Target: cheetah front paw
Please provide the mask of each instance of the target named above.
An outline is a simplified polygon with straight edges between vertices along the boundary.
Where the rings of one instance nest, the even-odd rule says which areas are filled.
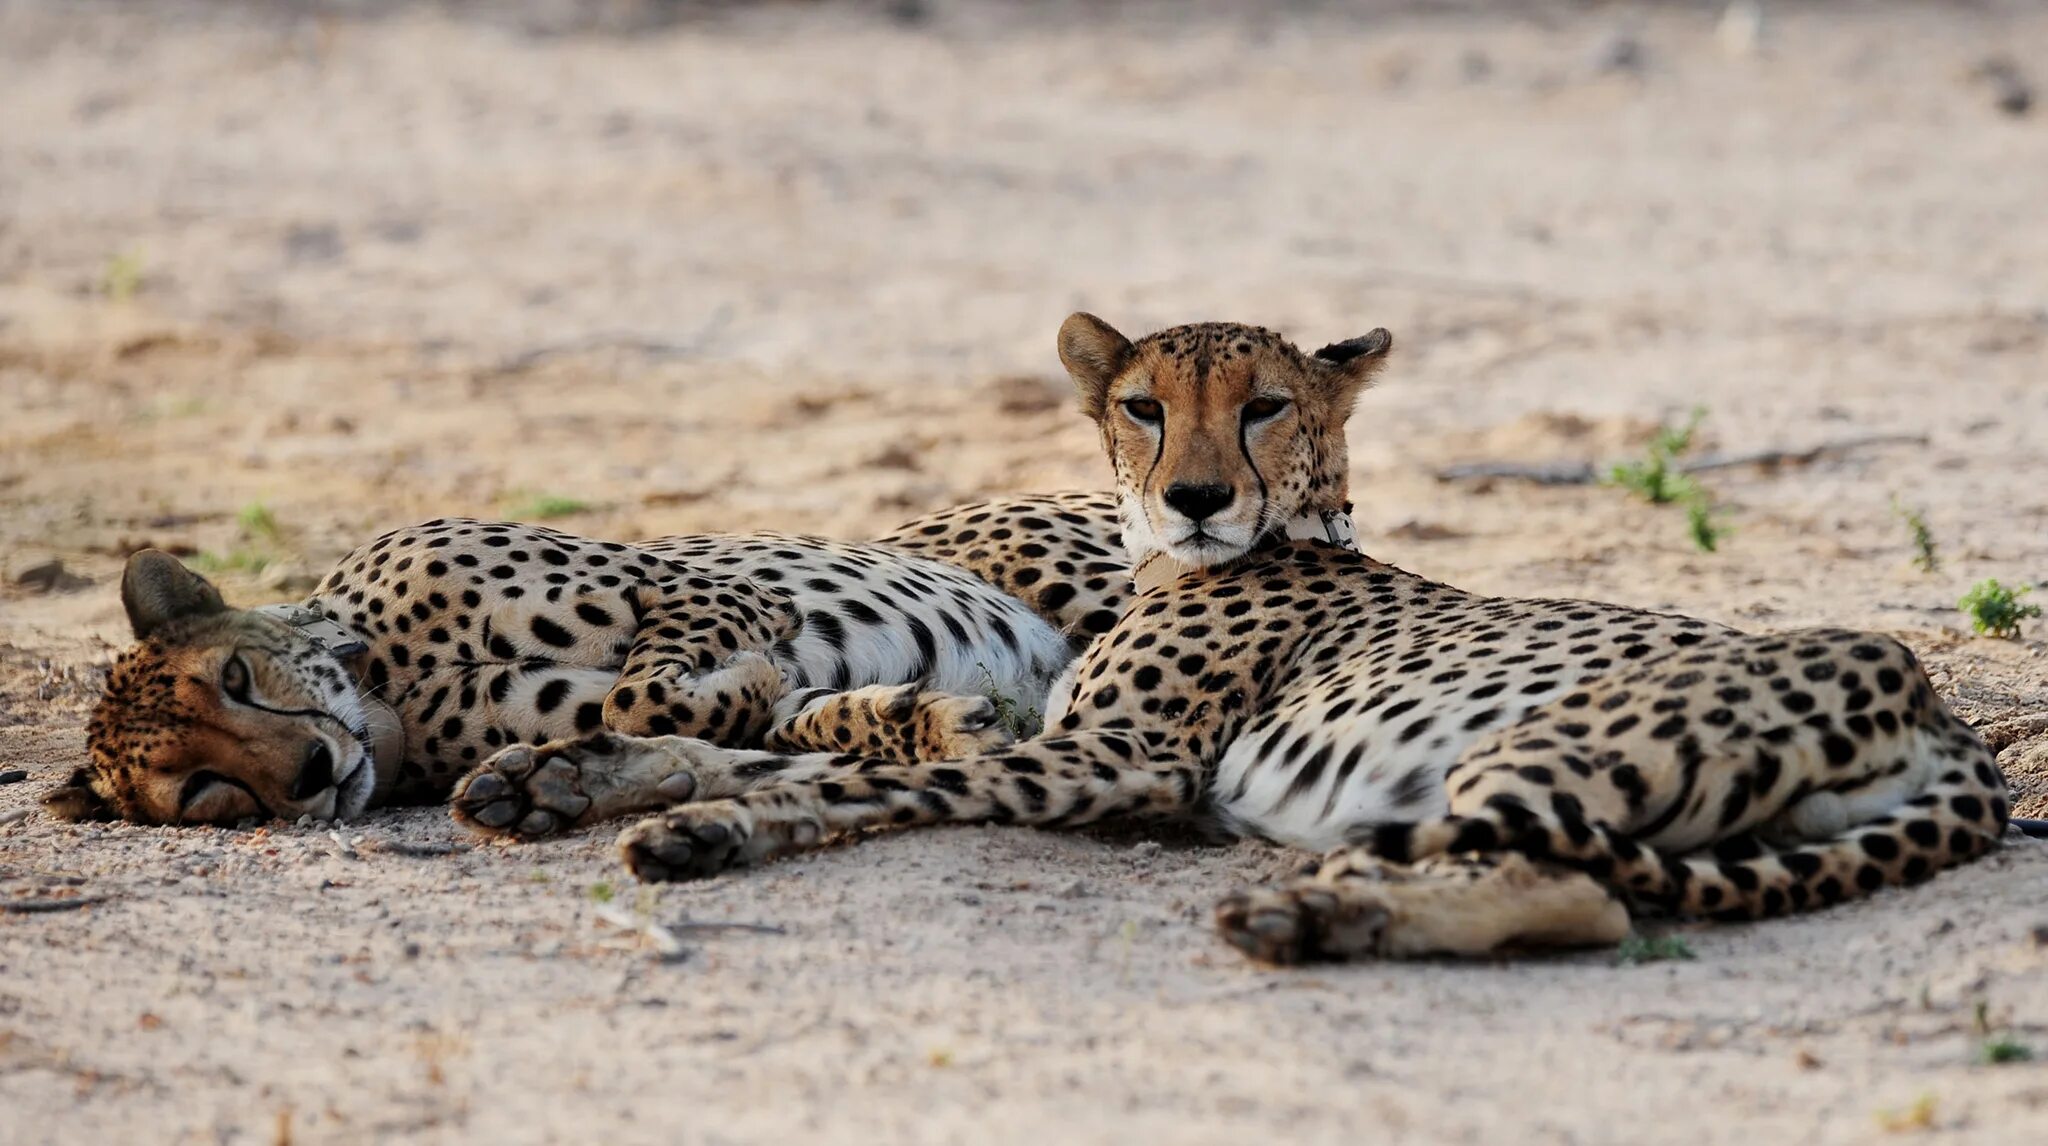
[[[483,834],[538,839],[634,812],[658,808],[695,797],[699,786],[696,742],[674,737],[642,738],[600,733],[583,738],[557,741],[537,747],[515,745],[499,751],[458,780],[450,796],[451,816],[464,825]]]
[[[779,721],[764,741],[770,749],[796,753],[818,751],[855,754],[907,764],[960,759],[1005,746],[1015,741],[996,704],[988,698],[925,690],[914,684],[870,686],[836,693],[814,690],[787,695],[780,704]]]
[[[814,824],[785,825],[782,832],[757,824],[750,811],[735,801],[727,800],[680,806],[632,825],[621,833],[618,843],[622,861],[629,871],[642,881],[661,882],[706,878],[733,867],[751,864],[779,851],[784,843],[797,846],[815,842],[822,833]]]
[[[925,691],[914,698],[914,719],[916,723],[916,749],[920,760],[929,762],[950,761],[987,752],[1015,743],[1013,731],[1001,718],[1001,713],[994,700],[985,696],[960,696]]]
[[[1313,961],[1347,958],[1379,953],[1391,917],[1387,909],[1377,902],[1328,885],[1304,882],[1293,885],[1234,893],[1218,903],[1215,914],[1218,930],[1224,940],[1257,961],[1281,967]]]

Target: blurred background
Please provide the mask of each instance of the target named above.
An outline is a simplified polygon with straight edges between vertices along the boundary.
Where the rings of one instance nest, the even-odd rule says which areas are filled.
[[[1596,1141],[1667,1125],[1728,1141],[1867,1141],[1879,1101],[1960,1133],[2039,1124],[2040,1094],[1973,1067],[1957,1039],[2042,992],[2036,881],[1988,861],[1917,897],[1697,939],[1701,965],[1585,987],[1581,964],[1481,972],[1419,967],[1246,984],[1234,957],[1213,964],[1205,912],[1219,890],[1293,868],[1259,846],[1180,852],[1000,830],[924,833],[634,900],[636,909],[788,924],[787,936],[723,938],[669,969],[596,918],[619,877],[606,834],[474,853],[436,810],[386,814],[365,829],[442,847],[433,860],[359,856],[318,827],[235,834],[47,824],[33,798],[83,761],[82,725],[125,630],[115,589],[123,557],[145,544],[177,551],[242,604],[300,597],[333,559],[381,530],[439,515],[519,517],[605,538],[758,527],[868,537],[919,512],[997,493],[1106,486],[1107,470],[1052,350],[1060,320],[1085,307],[1134,335],[1190,319],[1259,322],[1311,347],[1388,326],[1396,358],[1350,424],[1359,535],[1374,556],[1483,592],[1607,598],[1763,629],[1829,621],[1898,633],[1923,655],[1943,694],[1999,748],[2022,814],[2048,815],[2048,646],[2035,619],[2013,641],[1979,637],[1956,601],[1986,577],[2020,589],[2048,578],[2048,6],[2024,2],[1152,2],[540,0],[336,3],[0,1],[0,882],[71,871],[120,903],[1,932],[0,1015],[0,1105],[50,1137],[386,1140],[394,1136],[674,1138],[711,1108],[738,1138],[887,1125],[897,1140],[1050,1125],[1167,1138],[1354,1140],[1361,1108],[1377,1131],[1452,1125],[1474,1141]]]

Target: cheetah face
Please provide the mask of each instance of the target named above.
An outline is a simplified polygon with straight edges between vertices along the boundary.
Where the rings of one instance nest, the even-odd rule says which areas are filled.
[[[1161,551],[1184,566],[1205,567],[1232,561],[1306,511],[1343,508],[1348,488],[1343,427],[1356,397],[1383,363],[1392,341],[1385,329],[1306,355],[1267,329],[1223,323],[1194,324],[1167,329],[1133,343],[1092,315],[1075,314],[1060,328],[1059,351],[1116,470],[1125,523],[1125,541],[1135,561]]]
[[[136,822],[231,824],[250,817],[331,819],[359,815],[369,803],[378,780],[371,751],[373,730],[352,676],[341,661],[295,627],[260,613],[228,609],[212,586],[164,552],[144,551],[131,558],[123,580],[123,599],[139,643],[120,657],[88,729],[89,765],[44,801],[48,809],[67,818],[121,818]]]

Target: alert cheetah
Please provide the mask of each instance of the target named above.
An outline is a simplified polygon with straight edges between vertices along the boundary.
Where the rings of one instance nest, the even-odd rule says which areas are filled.
[[[1338,849],[1312,878],[1223,900],[1217,920],[1227,940],[1263,960],[1484,951],[1505,943],[1612,943],[1628,926],[1627,904],[1723,918],[1754,918],[1826,904],[1922,878],[1995,847],[2009,818],[2003,779],[1982,741],[1937,698],[1910,650],[1883,636],[1830,629],[1753,637],[1695,619],[1584,601],[1485,598],[1413,575],[1360,554],[1349,544],[1345,420],[1391,348],[1383,329],[1306,355],[1269,330],[1228,324],[1178,326],[1133,343],[1091,315],[1073,315],[1060,330],[1059,350],[1116,471],[1124,539],[1141,592],[1120,621],[1072,666],[1052,696],[1042,737],[957,761],[909,763],[857,754],[732,751],[681,738],[615,739],[571,762],[692,795],[620,836],[625,863],[644,879],[692,878],[794,851],[854,828],[976,821],[1067,827],[1117,816],[1204,816],[1234,831],[1309,849]]]

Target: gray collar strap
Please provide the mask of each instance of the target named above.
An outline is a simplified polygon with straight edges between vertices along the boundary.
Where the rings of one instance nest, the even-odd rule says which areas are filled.
[[[1284,529],[1270,534],[1268,539],[1308,540],[1325,542],[1354,552],[1358,551],[1355,529],[1347,509],[1306,512],[1289,520]],[[1186,574],[1198,571],[1200,567],[1187,566],[1175,561],[1163,551],[1156,551],[1139,562],[1132,570],[1132,584],[1139,593],[1171,582]],[[1269,540],[1260,545],[1272,544]]]
[[[352,630],[315,610],[293,604],[279,604],[256,608],[254,612],[280,620],[298,630],[331,654],[344,659],[367,651],[368,644]]]

